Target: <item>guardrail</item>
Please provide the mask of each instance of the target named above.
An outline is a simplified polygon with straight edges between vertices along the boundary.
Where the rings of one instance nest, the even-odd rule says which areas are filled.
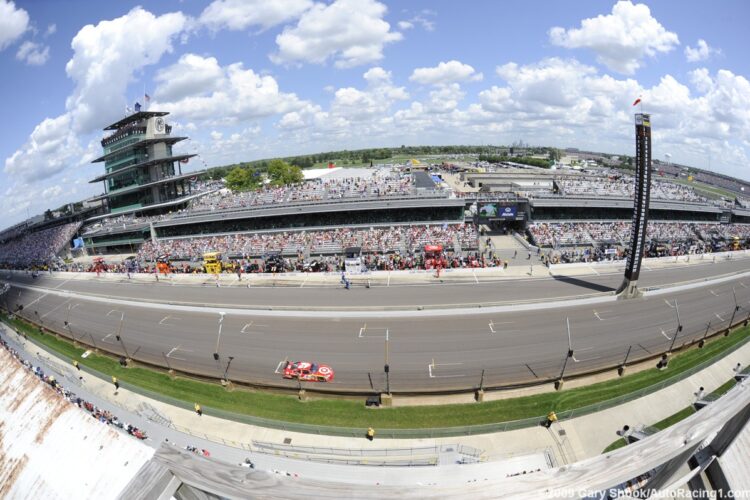
[[[544,422],[547,416],[542,415],[519,420],[467,426],[417,429],[377,429],[378,438],[405,439],[452,437],[502,432],[534,427]],[[653,393],[696,374],[750,342],[750,335],[721,353],[661,382],[627,394],[594,404],[557,413],[558,420],[566,420],[594,413],[632,401]],[[203,414],[250,425],[300,433],[349,437],[363,437],[367,430],[363,428],[339,427],[280,421],[203,406]],[[122,381],[120,386],[137,394],[190,411],[194,410],[193,403],[175,398]],[[186,429],[173,426],[177,430],[212,441],[235,445],[244,449],[252,449],[246,444],[233,442],[201,433],[194,433]],[[81,369],[106,382],[110,382],[110,376],[82,364]],[[55,356],[68,363],[72,363],[72,359],[55,351]],[[44,350],[49,348],[32,338],[26,339]],[[737,321],[735,327],[746,321]],[[14,328],[3,319],[10,329]],[[721,335],[721,330],[713,335]]]

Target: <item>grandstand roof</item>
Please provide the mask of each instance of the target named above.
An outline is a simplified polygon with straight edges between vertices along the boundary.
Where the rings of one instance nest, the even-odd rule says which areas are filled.
[[[118,211],[116,214],[110,213],[99,215],[86,219],[83,223],[87,224],[111,217],[140,212],[145,212],[156,209],[177,205],[205,195],[211,192],[202,192],[161,203],[149,205],[145,207],[138,207],[126,210]],[[106,196],[100,196],[96,199],[104,199]],[[196,175],[196,171],[190,174],[192,175]],[[89,237],[91,234],[87,234]]]
[[[183,179],[195,176],[196,172],[191,172],[180,175],[173,176],[162,179],[144,184],[133,185],[122,189],[104,194],[94,198],[95,200],[108,198],[140,190],[144,188],[166,183],[169,182]],[[143,210],[144,207],[140,207],[139,210]],[[153,208],[150,205],[149,208]]]
[[[130,170],[162,163],[179,161],[196,156],[196,154],[184,154],[161,158],[154,159],[132,165],[106,173],[91,180],[89,183],[93,183],[105,180],[109,178]]]
[[[153,223],[154,227],[162,227],[210,222],[218,220],[222,221],[276,216],[283,215],[311,213],[327,213],[336,212],[418,208],[429,207],[457,207],[465,205],[465,200],[458,198],[434,197],[419,197],[415,198],[359,199],[306,203],[293,203],[281,205],[274,205],[258,206],[240,209],[230,209],[219,211],[209,211],[181,216]]]
[[[168,136],[157,138],[144,140],[127,145],[117,149],[94,160],[91,162],[94,163],[109,160],[110,158],[130,149],[147,146],[151,144],[160,143],[167,143],[174,144],[183,140],[187,139],[187,137],[181,136]]]
[[[136,113],[135,113],[128,116],[104,128],[103,130],[116,130],[122,127],[126,124],[156,116],[165,116],[169,114],[168,112],[146,111],[141,111]]]

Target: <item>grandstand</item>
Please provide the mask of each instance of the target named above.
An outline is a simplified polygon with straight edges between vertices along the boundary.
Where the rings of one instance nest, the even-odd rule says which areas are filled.
[[[87,253],[99,255],[113,253],[134,255],[144,269],[162,254],[174,261],[198,262],[204,252],[219,251],[228,259],[259,259],[271,251],[285,257],[291,269],[315,259],[335,270],[344,247],[361,247],[371,267],[393,265],[393,255],[401,266],[419,265],[419,255],[425,244],[439,244],[459,266],[478,258],[480,227],[485,231],[516,232],[550,252],[550,258],[598,260],[624,257],[629,237],[634,178],[611,168],[588,168],[583,171],[555,171],[530,166],[476,169],[470,166],[436,165],[415,170],[409,165],[384,165],[373,168],[336,168],[305,171],[304,182],[281,186],[264,185],[251,191],[233,192],[221,181],[182,180],[189,195],[167,213],[162,210],[130,210],[85,220],[47,221],[42,225],[19,224],[0,233],[0,263],[6,267],[39,265],[67,255],[71,238],[80,231]],[[723,198],[708,199],[687,186],[660,179],[652,185],[647,255],[681,254],[746,247],[750,223],[748,200],[739,196],[729,204]]]

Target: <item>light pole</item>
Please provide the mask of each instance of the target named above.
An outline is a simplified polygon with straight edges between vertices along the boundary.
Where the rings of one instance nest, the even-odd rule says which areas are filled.
[[[734,286],[732,290],[735,304],[735,306],[733,310],[731,318],[727,327],[727,331],[725,335],[729,335],[729,331],[733,324],[734,319],[737,312],[739,311],[740,307],[737,301],[736,293],[736,289]]]
[[[627,361],[629,357],[629,355],[632,349],[632,345],[629,345],[625,357],[623,361],[618,369],[618,375],[621,376],[624,374],[626,367]]]
[[[130,361],[130,357],[127,351],[123,340],[121,335],[124,321],[124,311],[111,310],[107,315],[108,316],[113,312],[121,312],[121,317],[118,325],[118,329],[116,335],[116,340],[119,341],[124,352],[128,362]]]
[[[228,363],[227,363],[223,378],[225,382],[228,382],[228,374],[229,368],[231,363],[234,358],[233,356],[228,356]]]
[[[217,339],[215,350],[213,354],[214,360],[218,361],[219,359],[219,352],[220,340],[222,331],[223,321],[225,314],[225,312],[221,312],[218,314],[220,314]]]
[[[169,362],[168,355],[163,352],[162,351],[162,355],[165,360],[168,370],[168,371],[171,375],[173,373],[173,369],[171,367]]]
[[[566,316],[566,321],[568,340],[568,348],[560,374],[558,380],[555,385],[557,390],[562,389],[564,377],[565,370],[569,359],[573,358],[574,352],[572,346],[569,318]]]
[[[384,370],[386,378],[386,394],[390,394],[389,371],[390,371],[389,364],[389,333],[386,328],[385,345],[385,357]]]
[[[34,315],[37,319],[39,325],[39,329],[41,334],[44,334],[43,320],[42,319],[39,315],[37,310],[34,310]]]
[[[700,348],[704,347],[705,343],[705,340],[709,332],[710,326],[711,326],[711,322],[710,320],[707,324],[706,330],[704,334],[704,335],[699,342],[698,347]]]
[[[677,338],[678,334],[683,330],[683,326],[681,323],[679,312],[679,306],[677,301],[675,298],[675,307],[677,319],[677,327],[672,339],[670,346],[668,350],[668,354],[671,354]]]

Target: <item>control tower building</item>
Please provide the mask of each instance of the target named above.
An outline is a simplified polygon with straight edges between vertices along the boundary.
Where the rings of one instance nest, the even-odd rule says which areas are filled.
[[[104,183],[104,195],[99,198],[106,200],[110,214],[140,212],[162,208],[166,209],[183,201],[182,199],[190,194],[190,183],[187,179],[195,173],[183,174],[181,168],[194,154],[174,155],[172,149],[174,144],[186,139],[186,137],[170,136],[172,127],[165,121],[168,112],[150,111],[141,111],[137,105],[136,112],[108,126],[103,130],[112,132],[102,139],[103,155],[92,162],[104,162],[105,172],[91,181]]]

